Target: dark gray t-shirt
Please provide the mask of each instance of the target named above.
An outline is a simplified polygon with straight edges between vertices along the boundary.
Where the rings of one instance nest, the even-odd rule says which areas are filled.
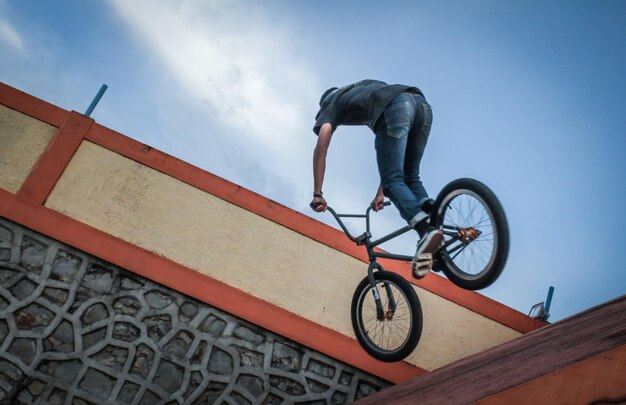
[[[363,80],[356,83],[342,87],[329,94],[325,99],[317,115],[313,130],[317,135],[323,123],[330,123],[334,130],[340,125],[366,125],[373,130],[378,119],[388,104],[398,95],[404,92],[423,94],[417,87],[396,84],[391,86],[384,82],[375,80]]]

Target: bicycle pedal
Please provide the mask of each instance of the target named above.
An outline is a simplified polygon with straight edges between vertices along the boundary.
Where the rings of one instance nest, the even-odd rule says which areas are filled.
[[[412,269],[414,277],[419,279],[423,278],[426,274],[432,270],[433,261],[431,253],[421,253],[416,259],[412,261]]]
[[[417,260],[415,262],[419,263],[423,263],[428,262],[432,263],[433,260],[432,253],[423,253],[417,256]]]

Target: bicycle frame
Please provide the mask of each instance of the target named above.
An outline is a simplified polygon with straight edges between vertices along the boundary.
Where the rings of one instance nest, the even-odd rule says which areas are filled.
[[[375,251],[376,247],[396,237],[415,229],[409,225],[405,226],[378,239],[371,241],[372,235],[370,231],[370,213],[373,207],[368,207],[365,214],[338,214],[332,208],[327,206],[327,210],[332,214],[348,238],[359,246],[365,246],[370,264],[368,267],[368,278],[376,302],[377,310],[377,315],[380,320],[384,317],[384,313],[373,275],[374,269],[381,271],[386,271],[377,261],[376,258],[381,258],[411,262],[415,256],[401,255],[387,252]],[[453,244],[457,242],[462,242],[448,251],[448,254],[453,253],[458,254],[468,246],[472,239],[467,239],[462,236],[467,229],[447,226],[441,231],[450,238],[433,254],[433,266],[441,259],[440,252],[445,250]],[[366,232],[358,236],[352,235],[347,228],[341,218],[364,218],[366,221]],[[389,310],[394,311],[396,305],[388,284],[384,284],[389,298]],[[384,206],[392,205],[390,201],[385,201]],[[480,235],[480,231],[477,231],[476,237]]]
[[[373,274],[374,270],[386,271],[376,260],[378,258],[385,258],[394,260],[409,261],[413,261],[413,256],[401,255],[385,252],[375,251],[374,248],[388,241],[413,229],[412,227],[408,225],[371,242],[370,219],[369,215],[372,207],[368,207],[364,215],[358,214],[338,214],[330,207],[326,208],[333,215],[348,238],[354,242],[359,246],[365,246],[370,263],[368,267],[368,278],[376,304],[377,318],[381,321],[385,316],[385,312],[382,305]],[[366,232],[356,237],[351,234],[341,219],[342,218],[365,218],[366,222]],[[396,306],[396,302],[389,285],[385,282],[385,288],[389,302],[389,311],[395,312]],[[391,205],[391,202],[385,202],[384,205]]]
[[[376,262],[376,258],[383,258],[402,261],[412,261],[415,256],[402,255],[385,252],[376,252],[374,248],[394,238],[415,229],[409,225],[407,225],[391,233],[371,242],[370,221],[369,214],[373,207],[368,207],[365,214],[338,214],[330,207],[326,208],[333,215],[348,238],[354,242],[359,246],[365,246],[370,263],[381,270],[385,270]],[[468,239],[461,236],[468,229],[458,227],[444,226],[442,230],[443,234],[447,236],[448,240],[433,254],[433,261],[436,263],[440,258],[440,252],[447,250],[448,254],[459,253],[474,239],[480,235],[480,231],[476,230],[477,234],[472,238]],[[356,237],[351,234],[341,219],[342,218],[365,218],[366,222],[366,232]],[[449,250],[450,245],[460,241],[460,244]],[[385,201],[384,206],[392,205],[390,201]]]
[[[348,238],[354,242],[359,246],[365,246],[370,262],[374,261],[378,258],[385,258],[404,261],[413,261],[413,256],[402,255],[384,252],[375,251],[374,248],[394,238],[414,229],[411,226],[407,225],[391,233],[371,242],[370,219],[369,215],[372,208],[370,207],[367,209],[365,214],[337,214],[331,207],[327,207],[327,210],[333,215]],[[351,234],[341,219],[342,218],[365,218],[366,222],[366,232],[356,237]],[[386,201],[385,205],[390,205],[390,203]]]

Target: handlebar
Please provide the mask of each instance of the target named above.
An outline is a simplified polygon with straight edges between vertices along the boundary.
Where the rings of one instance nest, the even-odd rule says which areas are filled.
[[[333,209],[329,206],[327,206],[327,210],[333,215],[340,226],[348,238],[359,245],[363,244],[367,238],[371,237],[370,228],[370,219],[369,215],[373,207],[370,205],[366,210],[365,214],[339,214]],[[355,218],[366,218],[366,233],[356,237],[351,234],[341,219],[346,217]],[[321,205],[321,203],[312,203],[310,204],[311,208],[315,209]],[[391,205],[391,201],[384,201],[382,206],[387,206]]]
[[[315,209],[321,205],[323,204],[319,203],[312,202],[311,204],[310,202],[310,207],[315,210]],[[384,201],[383,204],[383,206],[387,206],[391,205],[391,202],[389,201]],[[370,205],[366,211],[366,214],[369,213],[369,212],[373,207]],[[328,205],[327,208],[330,208]],[[342,215],[343,217],[343,214],[339,214]]]

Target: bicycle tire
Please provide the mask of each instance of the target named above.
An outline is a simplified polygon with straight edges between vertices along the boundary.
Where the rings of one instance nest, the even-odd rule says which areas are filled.
[[[397,305],[391,319],[377,320],[375,313],[375,304],[368,277],[366,277],[360,282],[355,291],[352,299],[351,314],[353,329],[357,339],[366,352],[376,359],[386,362],[395,362],[403,359],[413,352],[421,337],[423,321],[421,305],[415,291],[407,281],[397,274],[385,271],[374,272],[374,279],[384,307],[388,307],[389,302],[385,285],[395,288],[392,292]],[[403,340],[395,347],[390,348],[382,347],[385,342],[385,336],[378,337],[371,333],[379,329],[382,333],[387,329],[390,333],[393,329],[394,325],[400,333],[399,337]],[[387,344],[395,338],[387,336]],[[401,328],[408,323],[405,333]],[[395,319],[401,325],[391,323]],[[367,312],[367,319],[364,319],[364,312]],[[373,308],[373,318],[371,316]]]
[[[444,187],[436,199],[431,220],[432,225],[445,231],[442,249],[436,255],[436,269],[442,271],[455,285],[468,290],[477,290],[485,288],[495,282],[502,272],[507,260],[509,248],[509,230],[507,220],[503,209],[495,194],[484,184],[476,180],[468,178],[462,178],[453,181]],[[480,235],[463,245],[462,239],[454,241],[455,238],[460,238],[461,233],[472,229],[480,231]],[[471,263],[477,263],[480,271],[469,270]],[[470,213],[458,213],[466,208]],[[455,231],[460,235],[454,236]]]

